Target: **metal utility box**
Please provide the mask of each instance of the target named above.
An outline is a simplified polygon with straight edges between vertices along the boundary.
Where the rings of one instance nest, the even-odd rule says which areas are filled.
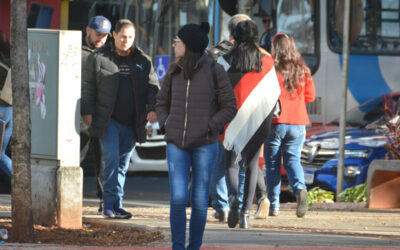
[[[75,31],[32,29],[28,29],[28,52],[31,119],[31,147],[32,207],[34,223],[52,225],[57,224],[61,227],[70,228],[80,228],[82,224],[82,210],[83,174],[80,166],[80,138],[79,134],[81,83],[81,31]]]
[[[79,128],[79,121],[81,78],[81,31],[75,31],[49,30],[39,29],[28,29],[28,42],[29,78],[31,109],[32,135],[32,158],[55,160],[59,161],[60,166],[79,166],[79,153],[80,149]]]

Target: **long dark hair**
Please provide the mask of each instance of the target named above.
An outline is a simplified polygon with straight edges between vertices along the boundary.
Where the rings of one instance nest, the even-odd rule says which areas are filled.
[[[283,33],[278,33],[274,38],[272,44],[272,48],[271,53],[274,60],[275,68],[278,74],[282,75],[284,79],[284,86],[290,95],[295,89],[297,89],[304,76],[310,76],[310,71],[308,67],[305,63],[300,53],[297,48],[293,37],[287,34]]]
[[[234,31],[233,36],[235,40],[233,49],[232,50],[227,57],[228,58],[232,68],[237,71],[245,73],[253,71],[260,72],[262,69],[262,61],[263,55],[259,49],[258,44],[258,30],[257,26],[254,22],[250,20],[246,20],[238,23]]]
[[[182,58],[177,58],[177,59],[171,66],[169,72],[168,70],[168,74],[177,74],[183,69],[184,78],[185,80],[192,79],[195,72],[195,69],[196,65],[201,57],[204,53],[205,52],[194,52],[187,48],[186,46],[184,57]]]

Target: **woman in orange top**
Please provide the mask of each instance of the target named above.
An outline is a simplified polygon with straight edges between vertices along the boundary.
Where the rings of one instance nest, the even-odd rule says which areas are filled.
[[[307,211],[307,193],[304,178],[304,172],[300,162],[301,152],[305,138],[305,125],[309,124],[309,120],[305,103],[314,101],[315,97],[315,89],[311,74],[309,69],[303,60],[295,44],[293,37],[287,34],[279,33],[273,38],[272,49],[272,56],[275,60],[274,64],[278,77],[281,90],[281,94],[279,99],[281,103],[281,112],[280,116],[272,121],[269,137],[264,146],[264,155],[266,163],[266,180],[268,196],[271,203],[270,208],[270,216],[277,216],[280,204],[279,201],[281,178],[280,172],[281,166],[281,157],[283,157],[283,164],[289,180],[297,199],[297,217],[303,217]]]

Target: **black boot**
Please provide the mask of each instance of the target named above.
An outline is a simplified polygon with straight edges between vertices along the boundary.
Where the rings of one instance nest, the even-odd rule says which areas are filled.
[[[230,200],[230,210],[228,214],[228,226],[231,228],[235,228],[238,223],[239,219],[239,210],[238,212],[239,206],[239,201],[236,197],[232,197]]]
[[[244,228],[245,229],[249,228],[249,214],[250,214],[249,210],[245,210],[240,213],[239,226],[240,228]]]

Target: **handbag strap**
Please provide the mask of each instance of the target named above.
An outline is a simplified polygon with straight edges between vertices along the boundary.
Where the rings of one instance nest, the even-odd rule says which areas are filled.
[[[9,69],[10,71],[10,67],[7,66],[1,62],[0,61],[0,66],[1,66],[8,71]]]

